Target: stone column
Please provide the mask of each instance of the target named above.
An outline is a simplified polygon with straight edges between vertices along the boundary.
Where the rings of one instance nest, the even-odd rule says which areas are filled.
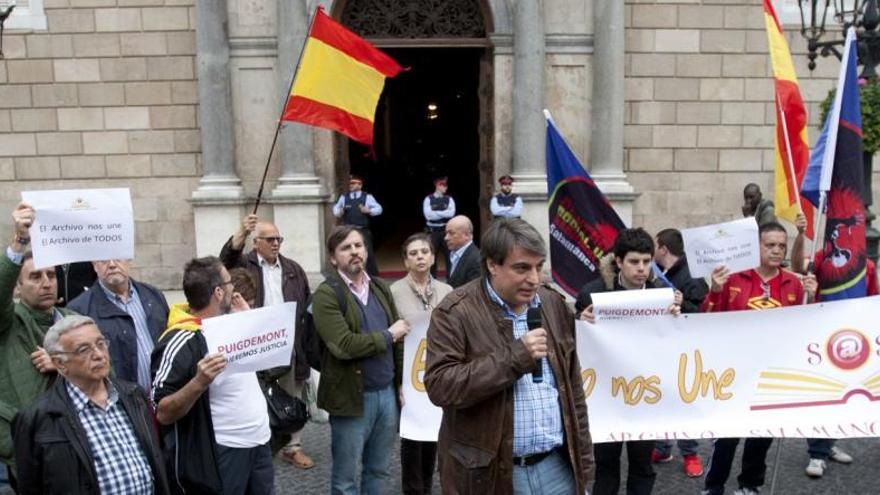
[[[270,201],[273,205],[275,222],[286,239],[281,253],[298,261],[307,272],[315,273],[320,271],[323,249],[323,215],[327,194],[315,172],[312,128],[298,123],[285,123],[278,140],[282,171],[277,186],[272,192]],[[310,12],[304,2],[292,2],[288,0],[278,0],[278,53],[277,64],[278,94],[285,98],[309,30]]]
[[[545,125],[543,116],[545,55],[543,0],[515,0],[514,5],[514,40],[513,123],[513,174],[517,193],[524,197],[523,218],[536,227],[546,239],[549,234],[546,205],[547,193],[545,158]]]
[[[196,2],[196,33],[199,106],[199,118],[201,130],[203,175],[199,187],[192,195],[196,236],[196,252],[199,256],[218,253],[227,235],[231,234],[239,223],[243,213],[244,193],[235,169],[235,139],[232,109],[231,79],[229,61],[227,0],[217,0],[208,2]]]
[[[631,227],[633,203],[637,195],[629,183],[623,170],[624,162],[624,74],[625,49],[624,1],[595,1],[593,5],[594,46],[593,67],[592,114],[590,118],[591,130],[590,173],[600,189],[606,194],[625,223]]]

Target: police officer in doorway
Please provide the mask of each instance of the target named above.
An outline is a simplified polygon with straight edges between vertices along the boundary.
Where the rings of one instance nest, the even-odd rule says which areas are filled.
[[[523,200],[519,195],[512,193],[512,189],[514,180],[510,175],[504,175],[499,178],[500,192],[492,197],[490,201],[490,208],[493,218],[520,218],[522,213],[523,205]]]
[[[378,216],[383,212],[383,208],[372,195],[363,191],[364,180],[360,175],[351,174],[349,182],[349,192],[340,196],[333,208],[333,215],[341,219],[342,225],[353,225],[358,227],[363,234],[367,250],[367,257],[366,268],[368,275],[378,276],[378,268],[373,247],[373,238],[370,228],[370,217]]]
[[[445,242],[445,228],[447,221],[456,215],[456,208],[454,199],[446,194],[448,186],[448,179],[445,175],[434,179],[435,191],[423,200],[423,213],[426,220],[426,231],[430,234],[434,253],[443,255],[447,272],[451,268],[450,254]],[[432,276],[436,276],[438,262],[435,262],[431,269]]]

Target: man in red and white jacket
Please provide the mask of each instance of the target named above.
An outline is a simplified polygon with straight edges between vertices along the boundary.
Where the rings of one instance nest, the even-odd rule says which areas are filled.
[[[785,228],[777,222],[769,222],[759,227],[760,245],[760,264],[758,268],[733,274],[724,266],[716,267],[711,276],[711,289],[701,306],[701,312],[712,312],[750,310],[762,310],[803,304],[805,292],[809,302],[815,297],[817,286],[815,277],[811,274],[804,277],[802,281],[797,275],[782,268],[787,248],[787,234]],[[739,493],[757,493],[764,482],[766,467],[765,461],[767,452],[772,442],[772,438],[746,438],[741,472],[738,477]],[[713,452],[706,476],[703,494],[709,495],[722,494],[734,459],[738,438],[715,439]]]

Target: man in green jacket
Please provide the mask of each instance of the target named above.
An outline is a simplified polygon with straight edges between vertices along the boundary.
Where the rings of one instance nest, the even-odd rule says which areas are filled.
[[[21,202],[13,212],[14,237],[5,254],[0,256],[0,458],[10,469],[10,474],[14,475],[13,451],[10,427],[13,418],[18,410],[30,404],[47,389],[51,378],[55,377],[55,369],[49,354],[41,347],[46,331],[57,321],[71,311],[54,307],[57,300],[57,287],[55,267],[35,268],[29,251],[30,239],[28,230],[34,220],[34,210],[29,204]],[[13,302],[13,292],[18,290],[19,302]]]
[[[403,338],[409,331],[409,323],[399,318],[389,289],[382,281],[369,277],[365,270],[367,254],[363,236],[356,226],[337,226],[327,238],[327,252],[332,271],[314,293],[311,308],[316,331],[325,345],[321,360],[322,373],[317,400],[318,406],[330,414],[333,465],[331,479],[331,492],[338,494],[385,494],[392,489],[389,453],[397,442],[399,414],[398,393],[402,377]],[[357,484],[357,466],[360,459],[363,463],[361,482]],[[345,301],[343,310],[337,297],[338,290]]]

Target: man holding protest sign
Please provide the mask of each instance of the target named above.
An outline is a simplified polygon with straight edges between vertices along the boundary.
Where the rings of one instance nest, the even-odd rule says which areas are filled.
[[[754,269],[733,274],[724,266],[715,267],[711,276],[711,289],[700,309],[706,312],[753,310],[762,310],[803,304],[805,292],[809,301],[814,298],[818,287],[815,276],[811,274],[805,276],[802,283],[796,275],[781,268],[787,249],[787,234],[783,225],[771,220],[759,227],[760,249],[760,266]],[[739,493],[747,494],[757,493],[764,482],[766,467],[765,459],[773,438],[746,438],[744,447],[741,472],[738,477]],[[703,494],[718,495],[723,494],[725,484],[729,476],[739,438],[721,438],[716,440],[706,476]]]
[[[14,474],[13,450],[10,432],[10,422],[19,409],[29,404],[47,389],[50,379],[55,376],[55,367],[49,354],[41,347],[47,330],[57,321],[67,314],[72,314],[69,310],[56,307],[57,295],[56,271],[53,266],[36,269],[29,249],[30,241],[29,229],[35,219],[35,212],[29,204],[23,202],[18,204],[12,214],[14,225],[14,237],[4,256],[0,256],[0,458],[10,469],[10,475]],[[13,293],[18,290],[19,302],[13,302]],[[12,486],[15,480],[11,477]]]
[[[266,401],[254,372],[221,375],[227,365],[227,357],[220,353],[209,353],[206,340],[202,332],[202,319],[225,315],[231,311],[249,309],[239,295],[234,293],[231,278],[218,258],[210,256],[191,260],[184,268],[183,288],[188,304],[173,305],[169,318],[169,327],[159,339],[152,357],[153,386],[152,397],[157,419],[162,426],[166,454],[172,461],[171,479],[186,493],[272,494],[274,473],[269,442],[271,436]]]
[[[540,282],[547,247],[536,229],[521,219],[496,219],[482,236],[483,269],[487,276],[451,292],[433,312],[428,332],[425,384],[431,401],[444,409],[438,440],[441,483],[445,493],[540,494],[584,493],[593,471],[593,458],[585,398],[573,331],[574,319],[562,296]]]
[[[391,289],[392,295],[401,317],[411,323],[415,318],[429,316],[432,310],[453,290],[451,286],[436,280],[429,274],[435,258],[430,236],[425,233],[418,233],[411,236],[403,243],[402,252],[407,273],[406,277],[392,284]],[[415,495],[430,494],[433,474],[435,468],[437,443],[433,441],[419,441],[401,438],[400,449],[402,484],[402,490],[405,495]]]
[[[319,385],[317,401],[319,407],[330,413],[332,464],[331,493],[346,494],[373,494],[388,493],[391,483],[389,454],[398,435],[399,408],[398,392],[402,379],[403,339],[409,331],[409,323],[399,318],[390,291],[383,282],[368,275],[364,269],[367,253],[363,236],[356,226],[346,225],[334,227],[326,242],[328,260],[333,270],[316,290],[311,302],[315,328],[324,345],[321,361],[322,378]],[[362,461],[361,484],[357,484],[358,466]]]
[[[243,219],[240,227],[221,249],[220,258],[227,269],[246,268],[256,281],[256,291],[254,308],[269,306],[289,302],[297,302],[296,322],[300,321],[310,295],[310,290],[306,274],[297,262],[280,254],[280,250],[283,240],[277,227],[272,222],[262,221],[253,213]],[[279,378],[279,383],[290,395],[301,398],[310,376],[311,371],[301,347],[300,332],[296,332],[296,337],[293,369]],[[283,445],[280,456],[285,461],[301,469],[311,469],[315,463],[302,449],[302,429],[291,436],[274,434],[273,445],[275,451]],[[248,254],[243,253],[245,243],[250,234],[254,234],[252,250]]]
[[[593,294],[614,291],[637,290],[666,287],[663,283],[655,278],[651,266],[654,255],[654,242],[650,235],[641,228],[620,230],[612,247],[611,254],[602,259],[600,269],[601,277],[584,286],[579,293],[576,302],[576,309],[581,318],[594,324],[595,318],[593,311]],[[652,466],[653,441],[603,442],[595,445],[596,469],[596,479],[592,493],[600,495],[613,495],[618,493],[620,482],[620,457],[625,443],[628,459],[627,494],[651,494],[656,476]],[[668,310],[673,314],[679,314],[682,301],[682,293],[676,290],[673,305]]]

